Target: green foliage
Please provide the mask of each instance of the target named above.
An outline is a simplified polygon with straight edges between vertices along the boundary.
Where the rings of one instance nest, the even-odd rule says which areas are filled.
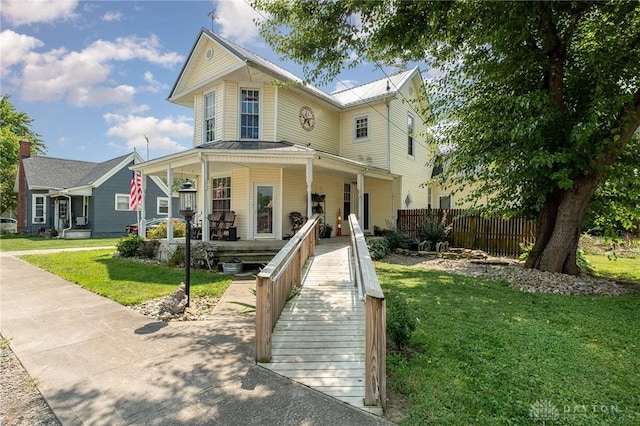
[[[441,220],[431,217],[427,218],[422,222],[417,230],[417,236],[420,241],[429,241],[433,244],[440,242],[448,241],[449,234],[452,228],[450,224],[447,224],[447,216],[445,212]]]
[[[366,238],[366,241],[370,255],[371,259],[374,261],[380,260],[382,259],[391,252],[387,238],[378,238]]]
[[[396,349],[401,351],[408,346],[412,334],[417,326],[417,321],[414,313],[407,302],[406,295],[399,291],[394,290],[390,290],[385,293],[386,309],[386,316],[387,320],[386,327],[387,336]]]
[[[148,238],[155,239],[162,239],[167,237],[167,223],[162,221],[157,227],[149,229],[147,234]],[[174,237],[182,237],[186,236],[186,223],[178,220],[173,220]]]
[[[32,142],[31,151],[32,154],[41,154],[45,152],[45,146],[39,135],[32,131],[30,128],[32,120],[26,113],[16,111],[14,107],[9,100],[9,95],[3,95],[0,99],[0,212],[14,210],[17,202],[17,195],[13,190],[17,169],[19,162],[19,141],[25,138]]]
[[[387,222],[387,230],[384,231],[384,237],[388,247],[390,253],[401,247],[405,244],[407,238],[403,232],[394,224]]]
[[[118,242],[116,247],[118,251],[122,257],[135,257],[141,255],[141,249],[144,243],[144,238],[134,235],[128,235],[120,238]]]
[[[184,267],[186,263],[186,259],[185,246],[183,245],[178,245],[173,253],[169,257],[167,260],[167,266],[172,267]]]

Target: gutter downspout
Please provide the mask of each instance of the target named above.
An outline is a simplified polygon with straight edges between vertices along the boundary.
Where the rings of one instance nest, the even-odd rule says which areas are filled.
[[[391,173],[392,158],[391,157],[392,152],[391,147],[391,140],[390,117],[390,100],[385,98],[385,104],[387,108],[387,155],[388,165],[387,163],[389,173]],[[392,189],[391,200],[391,216],[395,221],[395,209],[396,183],[396,179],[394,178],[391,185]]]

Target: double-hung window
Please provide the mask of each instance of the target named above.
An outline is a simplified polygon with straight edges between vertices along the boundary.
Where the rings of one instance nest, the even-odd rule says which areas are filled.
[[[407,130],[408,138],[408,149],[407,154],[410,156],[414,156],[414,118],[412,115],[408,115],[408,132]]]
[[[205,142],[211,142],[215,140],[215,132],[216,128],[215,115],[215,93],[211,93],[204,96],[204,122],[205,138]]]
[[[45,223],[46,207],[46,197],[41,195],[32,195],[32,223]]]
[[[213,178],[213,200],[212,213],[221,212],[227,212],[231,210],[231,177],[229,176],[227,177]]]
[[[169,211],[169,198],[167,197],[157,197],[157,214],[160,215],[168,215]]]
[[[118,211],[127,211],[131,210],[130,207],[130,194],[115,194],[115,210]]]
[[[370,131],[369,126],[369,115],[358,116],[354,117],[354,141],[360,141],[368,139]]]
[[[241,108],[240,139],[259,139],[260,130],[259,125],[260,118],[259,113],[259,90],[251,89],[241,89]]]

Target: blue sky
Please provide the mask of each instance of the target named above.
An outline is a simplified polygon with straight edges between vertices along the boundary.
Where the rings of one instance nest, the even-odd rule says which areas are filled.
[[[47,147],[47,156],[60,158],[100,162],[137,150],[145,158],[156,158],[192,147],[193,121],[191,109],[169,103],[166,99],[202,27],[211,28],[212,23],[207,14],[215,8],[217,18],[213,25],[213,31],[238,43],[303,78],[301,67],[277,57],[260,37],[252,19],[261,17],[242,0],[198,1],[156,1],[0,0],[0,93],[9,95],[13,105],[33,119],[32,130],[41,135]],[[357,69],[344,72],[336,82],[321,88],[330,92],[344,85],[349,86],[361,84],[385,76],[372,64],[366,64]],[[150,141],[148,154],[145,134]]]

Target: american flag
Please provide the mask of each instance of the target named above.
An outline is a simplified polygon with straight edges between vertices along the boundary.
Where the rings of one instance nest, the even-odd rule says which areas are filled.
[[[136,171],[132,171],[132,176],[130,186],[130,199],[129,208],[134,211],[137,211],[139,205],[142,201],[142,184],[141,173]]]

